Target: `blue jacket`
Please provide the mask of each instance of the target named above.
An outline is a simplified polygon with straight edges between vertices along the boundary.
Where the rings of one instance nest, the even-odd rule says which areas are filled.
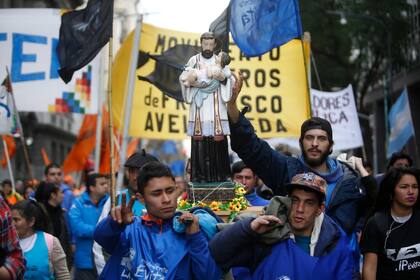
[[[255,189],[254,189],[252,193],[246,194],[244,195],[248,202],[249,202],[250,206],[264,206],[268,205],[270,201],[262,198],[258,195]]]
[[[64,195],[63,200],[61,204],[62,208],[63,208],[68,212],[70,209],[72,205],[75,198],[69,186],[63,183],[60,184],[60,189],[63,193]]]
[[[212,254],[218,264],[225,270],[236,266],[247,267],[251,270],[251,275],[250,279],[321,279],[325,280],[346,279],[352,279],[354,263],[346,235],[326,214],[321,226],[317,244],[314,249],[314,256],[311,256],[304,251],[290,238],[270,246],[259,242],[257,234],[250,228],[250,224],[253,218],[248,218],[240,221],[218,233],[210,242],[209,247]]]
[[[231,147],[239,156],[263,181],[266,185],[272,189],[275,195],[286,195],[285,185],[290,182],[293,176],[297,174],[309,171],[316,173],[322,177],[327,181],[329,190],[333,189],[329,197],[328,204],[326,208],[326,214],[339,224],[347,234],[351,234],[355,229],[357,223],[361,217],[365,215],[375,199],[375,189],[366,189],[370,192],[367,195],[363,180],[368,177],[361,178],[357,172],[347,165],[339,162],[334,159],[329,158],[327,163],[332,171],[328,174],[321,174],[313,170],[301,159],[285,155],[274,150],[263,140],[257,137],[250,122],[241,114],[238,122],[234,124],[230,123],[231,135]]]
[[[70,187],[66,184],[65,183],[61,183],[60,185],[60,189],[63,193],[64,195],[63,200],[61,204],[61,206],[65,211],[65,215],[64,215],[67,226],[69,230],[70,239],[73,244],[75,243],[75,240],[70,229],[71,229],[69,214],[70,209],[74,201],[75,197],[72,192]]]
[[[74,257],[74,267],[82,269],[92,269],[94,268],[92,255],[93,256],[92,250],[93,244],[93,234],[104,204],[108,198],[108,194],[99,201],[98,205],[94,205],[86,191],[82,195],[75,200],[70,210],[69,215],[71,225],[71,229],[75,240],[76,249]]]
[[[172,225],[172,219],[165,221],[160,225],[152,221],[143,219],[143,217],[135,217],[134,222],[126,226],[122,226],[115,222],[109,216],[98,224],[94,234],[95,241],[99,243],[111,256],[104,268],[99,279],[165,279],[169,280],[174,279],[200,279],[217,280],[221,278],[221,271],[216,264],[209,251],[207,239],[201,231],[195,234],[179,234],[174,231]]]

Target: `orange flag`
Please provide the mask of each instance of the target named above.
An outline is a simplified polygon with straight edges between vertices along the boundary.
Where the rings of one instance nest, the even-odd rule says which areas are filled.
[[[66,174],[77,171],[82,171],[84,168],[89,156],[95,148],[96,130],[97,115],[85,115],[82,125],[80,129],[78,137],[75,144],[64,162],[63,167],[63,172]]]
[[[110,155],[111,155],[110,146],[109,123],[109,115],[106,109],[103,110],[102,127],[101,148],[100,163],[99,172],[105,174],[111,172],[111,163],[110,165],[111,160]],[[115,142],[120,141],[119,137],[115,137],[114,139],[114,165],[116,169],[119,161],[118,150],[118,146]],[[117,135],[117,131],[114,127],[114,135]]]
[[[46,166],[50,164],[50,161],[48,156],[45,150],[45,148],[41,148],[41,155],[44,162],[45,167]]]
[[[15,154],[16,150],[16,144],[13,136],[7,135],[3,135],[2,138],[6,143],[7,148],[10,160]],[[1,162],[2,167],[5,168],[7,165],[7,161],[6,156],[3,151],[3,156]],[[3,144],[2,145],[3,147]]]
[[[135,153],[139,142],[139,139],[132,139],[128,145],[127,147],[126,158],[129,158],[131,155]]]

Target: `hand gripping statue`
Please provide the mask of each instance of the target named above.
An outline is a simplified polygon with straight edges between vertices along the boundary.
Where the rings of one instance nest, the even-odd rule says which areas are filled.
[[[223,182],[230,177],[230,169],[227,138],[226,135],[230,134],[226,103],[230,100],[234,83],[234,77],[227,65],[230,63],[230,58],[225,52],[221,52],[217,55],[213,53],[216,46],[216,40],[213,32],[205,32],[200,39],[202,52],[190,58],[181,75],[180,80],[183,97],[185,102],[190,105],[187,134],[192,137],[191,156],[191,181],[200,183],[209,182]]]

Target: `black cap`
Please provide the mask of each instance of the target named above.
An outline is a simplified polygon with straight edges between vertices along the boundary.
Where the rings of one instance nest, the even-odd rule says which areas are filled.
[[[333,143],[333,136],[331,124],[326,120],[322,118],[317,117],[313,117],[304,121],[301,127],[301,131],[300,140],[302,140],[304,136],[304,135],[308,130],[315,129],[320,129],[326,131],[329,139],[330,143]]]
[[[145,164],[149,162],[156,161],[158,162],[159,160],[157,158],[150,154],[147,154],[144,149],[140,152],[137,152],[131,155],[127,160],[124,166],[128,168],[140,168]]]

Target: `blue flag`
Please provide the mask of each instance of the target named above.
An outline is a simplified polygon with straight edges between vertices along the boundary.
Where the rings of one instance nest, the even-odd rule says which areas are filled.
[[[230,31],[235,42],[243,53],[249,57],[261,55],[295,38],[301,38],[302,34],[302,28],[298,4],[296,0],[232,0],[230,12],[231,16],[230,21]]]
[[[390,158],[393,153],[401,151],[404,146],[410,138],[410,137],[414,135],[414,130],[409,106],[407,90],[405,89],[392,107],[389,113],[388,120],[389,118],[390,133],[388,141],[387,158]]]

